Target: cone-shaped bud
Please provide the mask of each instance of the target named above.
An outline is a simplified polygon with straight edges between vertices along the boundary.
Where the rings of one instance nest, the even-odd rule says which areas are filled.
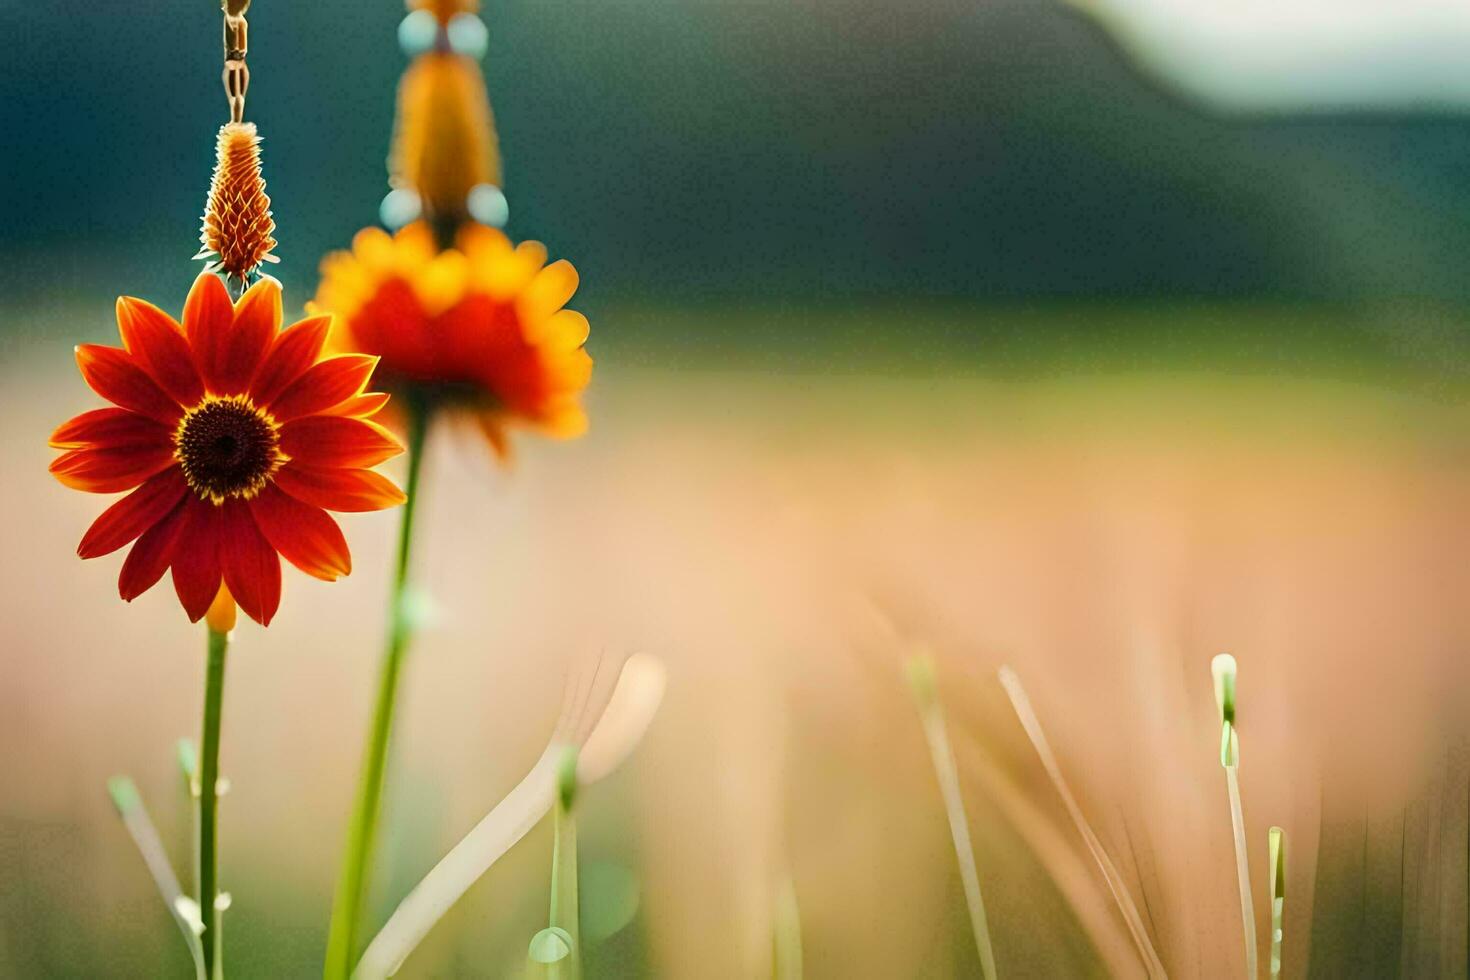
[[[272,237],[275,227],[261,171],[260,141],[253,123],[229,123],[221,127],[217,141],[217,160],[202,221],[200,240],[203,247],[199,256],[209,259],[209,268],[241,283],[253,276],[263,261],[278,261],[271,253],[277,243]]]

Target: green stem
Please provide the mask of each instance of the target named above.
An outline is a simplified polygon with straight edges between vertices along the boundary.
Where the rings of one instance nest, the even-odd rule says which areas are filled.
[[[577,829],[574,808],[578,787],[576,775],[578,752],[573,746],[564,750],[558,780],[558,798],[554,815],[554,841],[549,918],[549,926],[564,931],[570,940],[571,954],[566,969],[573,980],[580,976],[580,918]]]
[[[200,937],[207,975],[213,980],[223,976],[220,947],[217,941],[217,919],[216,899],[218,892],[217,820],[219,769],[218,763],[225,664],[228,645],[228,634],[210,629],[208,633],[208,653],[205,689],[200,776],[199,870],[198,877],[200,915],[203,929]]]
[[[375,844],[397,688],[403,659],[411,633],[406,594],[414,518],[429,413],[425,405],[409,402],[407,452],[408,472],[390,604],[390,623],[369,738],[343,860],[336,888],[324,973],[326,980],[345,980],[350,976],[357,950],[362,911]]]

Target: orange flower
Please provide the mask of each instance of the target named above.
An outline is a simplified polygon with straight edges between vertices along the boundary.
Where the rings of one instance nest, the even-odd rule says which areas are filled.
[[[422,403],[451,405],[472,411],[495,449],[506,452],[506,426],[522,423],[554,437],[578,436],[587,426],[579,395],[590,379],[592,360],[583,347],[588,334],[587,318],[564,307],[579,283],[575,269],[565,260],[546,265],[546,248],[533,241],[513,246],[501,232],[473,223],[460,228],[456,248],[439,250],[430,229],[420,221],[391,236],[375,227],[358,232],[351,251],[335,253],[324,259],[318,295],[309,310],[339,317],[330,342],[338,349],[363,351],[382,357],[376,378],[388,390],[403,391]]]
[[[266,626],[279,606],[281,583],[279,554],[315,578],[333,580],[350,572],[350,556],[343,534],[326,511],[369,511],[402,503],[402,492],[370,468],[402,451],[397,439],[370,419],[386,403],[387,395],[363,392],[377,359],[363,354],[321,358],[331,318],[315,316],[281,331],[281,298],[278,284],[263,278],[233,305],[220,278],[207,272],[198,277],[185,302],[182,327],[162,310],[137,298],[119,298],[116,314],[124,348],[80,344],[76,354],[83,377],[96,392],[116,406],[85,412],[56,429],[50,445],[65,451],[49,468],[62,484],[93,493],[131,492],[108,508],[90,527],[77,549],[82,558],[103,556],[135,541],[120,571],[119,592],[127,602],[151,588],[170,567],[177,595],[192,622],[201,619],[224,587],[249,616]]]

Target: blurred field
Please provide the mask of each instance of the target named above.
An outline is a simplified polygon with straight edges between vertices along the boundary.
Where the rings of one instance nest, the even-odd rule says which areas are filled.
[[[1260,336],[1260,348],[1161,345],[1121,336],[1111,358],[1080,312],[1070,326],[1040,323],[1051,344],[987,360],[984,322],[955,318],[966,356],[934,329],[861,357],[859,322],[750,356],[700,347],[698,316],[653,357],[633,326],[600,349],[590,436],[571,446],[528,441],[513,473],[498,472],[474,442],[444,429],[429,462],[418,575],[439,613],[410,660],[391,791],[391,905],[532,763],[555,719],[563,670],[575,651],[650,649],[670,664],[670,693],[641,753],[585,802],[583,860],[632,868],[643,893],[634,923],[589,953],[594,977],[736,978],[769,975],[771,911],[778,880],[794,875],[811,978],[978,976],[940,800],[894,649],[872,630],[863,603],[876,599],[904,632],[936,649],[1003,976],[1141,975],[1124,929],[993,680],[1002,662],[1019,670],[1087,813],[1128,881],[1172,977],[1239,975],[1239,925],[1208,659],[1226,649],[1241,660],[1241,773],[1258,895],[1264,887],[1266,827],[1281,823],[1293,842],[1286,975],[1331,977],[1466,975],[1467,698],[1470,411],[1462,359],[1404,334],[1324,347],[1311,339],[1334,319],[1319,312],[1297,348],[1262,315],[1222,320],[1227,337]],[[6,529],[0,656],[0,976],[174,976],[187,968],[180,942],[102,791],[107,775],[132,772],[183,867],[187,829],[171,743],[196,729],[203,642],[163,585],[128,608],[114,594],[119,555],[82,564],[74,544],[103,501],[62,489],[46,475],[48,429],[93,401],[70,365],[69,346],[107,326],[94,316],[86,336],[63,336],[53,323],[10,335],[3,362]],[[269,632],[242,624],[228,670],[223,766],[233,785],[222,812],[227,958],[236,977],[306,977],[316,971],[376,663],[392,514],[345,518],[357,571],[331,587],[289,570],[283,610]],[[542,827],[481,882],[406,965],[407,977],[502,975],[544,918],[550,842]],[[780,329],[781,318],[750,320],[751,350]]]

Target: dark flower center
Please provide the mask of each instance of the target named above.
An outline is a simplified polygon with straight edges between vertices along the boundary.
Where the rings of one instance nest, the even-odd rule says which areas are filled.
[[[231,497],[250,499],[259,492],[285,459],[279,452],[279,428],[270,415],[256,408],[245,395],[224,398],[209,398],[185,414],[175,434],[175,454],[188,484],[202,498],[219,505]]]

